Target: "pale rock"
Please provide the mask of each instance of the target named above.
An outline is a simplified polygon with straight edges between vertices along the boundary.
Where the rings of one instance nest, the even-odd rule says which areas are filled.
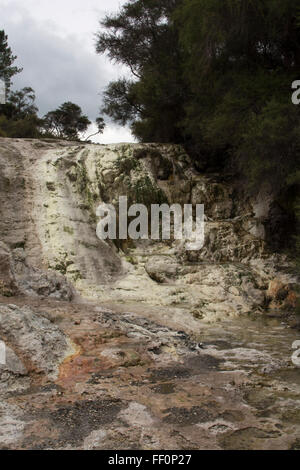
[[[140,144],[90,145],[67,142],[52,142],[0,139],[0,236],[3,243],[3,278],[10,280],[12,287],[25,294],[46,296],[70,301],[75,294],[70,283],[82,297],[96,301],[144,304],[168,308],[177,317],[193,311],[203,319],[244,315],[265,307],[269,281],[279,277],[285,286],[298,282],[286,272],[290,262],[280,255],[271,255],[266,245],[264,226],[272,201],[272,194],[266,189],[253,199],[240,193],[227,181],[221,180],[218,174],[200,175],[181,146],[165,144]],[[149,208],[152,203],[205,204],[205,244],[201,250],[189,251],[185,240],[160,242],[121,240],[116,242],[98,240],[96,233],[97,222],[96,209],[102,203],[118,204],[119,196],[127,196],[129,205],[136,202],[145,204]],[[287,294],[292,304],[293,294]]]
[[[131,402],[127,408],[119,413],[119,418],[125,421],[129,426],[142,427],[146,427],[151,425],[154,421],[150,414],[147,410],[146,406],[136,402]]]
[[[21,351],[23,356],[38,370],[52,377],[57,375],[59,366],[67,356],[72,354],[72,346],[62,331],[55,325],[48,320],[42,313],[37,314],[27,307],[20,308],[14,305],[7,305],[9,306],[0,305],[0,332],[1,336],[10,343],[14,344],[18,351]]]

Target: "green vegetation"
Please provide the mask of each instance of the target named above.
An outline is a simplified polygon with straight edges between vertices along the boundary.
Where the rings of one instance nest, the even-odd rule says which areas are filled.
[[[159,204],[168,203],[167,198],[163,191],[155,185],[153,183],[149,176],[145,175],[137,178],[133,180],[127,177],[124,181],[127,185],[129,190],[128,193],[130,195],[128,203],[130,204],[135,203],[139,204],[143,204],[148,207],[152,204]]]
[[[68,235],[73,235],[74,233],[74,229],[72,227],[64,226],[63,228],[64,232],[70,234]]]
[[[9,137],[16,138],[20,137],[27,138],[36,138],[40,137],[40,129],[42,121],[37,114],[38,109],[35,105],[35,95],[34,90],[30,87],[26,87],[21,90],[13,92],[9,92],[5,104],[0,105],[0,137]]]
[[[97,37],[96,49],[98,53],[106,53],[113,61],[127,66],[131,72],[131,78],[122,78],[109,84],[104,93],[104,105],[102,111],[119,124],[130,124],[134,134],[141,142],[182,143],[193,158],[197,169],[203,171],[229,172],[239,179],[245,191],[256,193],[267,182],[277,197],[275,211],[277,219],[268,236],[276,248],[300,254],[300,238],[298,234],[300,223],[300,107],[291,103],[292,82],[300,79],[300,25],[299,0],[141,0],[128,0],[116,14],[105,17]],[[78,105],[67,102],[40,119],[36,108],[34,91],[30,87],[11,92],[12,78],[22,70],[14,66],[15,59],[4,31],[0,31],[0,77],[5,81],[7,89],[7,103],[0,106],[0,136],[17,137],[51,137],[78,140],[91,122]],[[152,189],[151,180],[131,182],[126,175],[124,181],[132,186],[137,202],[145,202]],[[93,195],[86,191],[85,174],[79,176],[80,190],[85,193],[87,206],[93,207]],[[125,165],[123,173],[128,174],[138,163],[131,161],[124,163],[121,158],[117,165]],[[97,133],[103,132],[104,122],[100,116],[97,120]],[[163,195],[154,194],[155,199],[163,201]]]
[[[130,121],[135,135],[142,141],[169,142],[177,143],[182,141],[182,134],[178,125],[183,115],[185,86],[181,71],[181,54],[178,44],[178,35],[172,19],[175,8],[180,2],[176,0],[140,0],[127,2],[118,15],[108,17],[102,22],[107,31],[98,33],[97,49],[99,53],[107,53],[112,60],[127,65],[132,72],[133,80],[121,79],[110,84],[104,94],[104,106],[103,111],[119,123],[123,125]]]
[[[104,94],[104,112],[117,122],[123,124],[129,123],[135,136],[141,141],[182,143],[194,159],[196,167],[201,170],[229,171],[239,177],[246,191],[255,193],[267,181],[277,196],[277,208],[282,218],[270,235],[270,240],[276,239],[276,248],[294,249],[294,237],[300,222],[299,205],[300,165],[300,108],[291,103],[292,82],[300,78],[300,28],[298,0],[160,0],[131,0],[126,3],[117,14],[105,17],[97,42],[97,53],[107,53],[112,60],[127,65],[132,73],[132,79],[123,79],[110,83]],[[298,235],[297,244],[299,254],[300,240]]]
[[[13,55],[12,51],[8,44],[8,38],[4,30],[0,30],[0,78],[5,81],[7,92],[9,92],[12,83],[11,81],[12,77],[22,71],[22,69],[12,65],[18,57]]]
[[[117,160],[114,163],[115,168],[117,168],[122,175],[130,175],[131,170],[135,170],[140,168],[140,164],[137,159],[120,156],[119,156]]]
[[[46,133],[48,135],[59,138],[63,138],[71,140],[78,140],[80,132],[85,132],[91,123],[87,116],[83,115],[81,108],[77,105],[73,103],[69,102],[64,102],[58,109],[49,112],[45,115],[42,126]]]
[[[103,118],[101,117],[97,117],[96,119],[97,131],[94,133],[88,136],[85,140],[85,141],[89,141],[90,138],[96,135],[101,134],[104,132],[105,127],[105,123]]]
[[[0,78],[4,81],[6,88],[6,104],[0,104],[0,137],[10,137],[15,138],[20,137],[35,138],[40,136],[39,128],[41,121],[37,115],[38,108],[35,105],[35,97],[34,90],[30,87],[26,87],[18,91],[11,91],[12,81],[13,76],[21,72],[23,68],[19,68],[13,65],[17,57],[13,54],[11,49],[8,44],[8,37],[2,29],[0,32]]]
[[[7,286],[3,280],[0,280],[0,295],[4,296],[5,297],[12,297],[14,294],[12,290]]]
[[[76,168],[76,185],[78,193],[83,197],[83,203],[82,208],[89,211],[90,216],[89,217],[89,224],[95,225],[97,221],[95,210],[95,202],[97,198],[97,194],[91,191],[91,182],[88,176],[87,168],[84,163],[85,162],[81,162]]]
[[[85,132],[91,123],[87,116],[83,114],[81,108],[76,104],[70,102],[66,102],[56,109],[47,113],[43,118],[38,117],[38,109],[35,104],[35,95],[34,90],[30,87],[26,87],[21,90],[15,91],[11,91],[12,81],[12,77],[23,70],[12,65],[17,57],[13,55],[12,51],[8,44],[8,38],[4,31],[0,29],[0,78],[5,82],[6,90],[6,104],[0,104],[0,137],[23,138],[57,138],[71,140],[80,140],[80,134]],[[105,125],[103,118],[99,116],[96,120],[97,131],[89,136],[86,140],[95,135],[103,132]]]

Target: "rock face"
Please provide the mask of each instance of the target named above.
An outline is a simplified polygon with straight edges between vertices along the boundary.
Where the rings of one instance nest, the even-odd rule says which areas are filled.
[[[27,264],[24,249],[15,249],[12,253],[4,243],[0,241],[0,294],[4,296],[8,297],[20,294],[51,297],[61,300],[71,300],[74,296],[74,289],[65,277],[51,270],[43,271]]]
[[[0,291],[5,295],[12,295],[16,292],[71,300],[74,294],[70,282],[83,297],[105,301],[115,300],[148,303],[173,308],[179,315],[181,307],[198,316],[211,320],[248,313],[258,308],[264,308],[271,299],[267,292],[270,283],[274,278],[284,286],[297,283],[296,277],[286,274],[287,260],[269,253],[265,241],[265,222],[272,203],[271,194],[262,192],[254,199],[242,197],[229,182],[221,181],[218,175],[201,175],[194,169],[188,156],[180,146],[151,144],[85,145],[62,142],[0,139],[0,264]],[[97,218],[96,209],[103,202],[117,206],[119,196],[128,196],[128,203],[159,204],[204,204],[206,221],[204,248],[189,252],[184,241],[157,242],[124,240],[115,243],[100,241],[96,235]]]
[[[33,313],[27,306],[21,309],[14,305],[4,306],[0,305],[0,337],[8,344],[13,344],[17,351],[22,351],[23,358],[28,362],[28,367],[34,368],[38,372],[42,372],[50,376],[55,375],[58,364],[64,360],[66,356],[71,354],[72,348],[67,339],[57,326],[53,325],[50,321],[41,314]],[[6,364],[13,363],[13,367],[12,372],[24,374],[26,370],[23,365],[19,364],[13,357]]]
[[[114,452],[120,449],[142,450],[157,449],[299,449],[300,410],[299,405],[299,371],[291,364],[291,346],[297,338],[296,332],[281,325],[259,323],[243,318],[210,326],[192,317],[168,318],[162,308],[157,309],[156,314],[144,306],[143,314],[126,311],[127,305],[119,305],[119,311],[109,310],[98,305],[31,298],[31,307],[24,307],[24,299],[18,297],[16,301],[20,306],[7,304],[0,307],[0,337],[7,341],[7,365],[0,365],[0,449],[110,449]],[[76,346],[75,350],[66,346],[71,340]]]
[[[18,293],[18,289],[16,283],[15,277],[12,271],[12,266],[13,262],[11,253],[7,246],[2,242],[0,242],[0,294],[6,296],[12,296]]]
[[[104,146],[50,141],[0,139],[0,449],[299,449],[299,372],[290,359],[299,334],[274,317],[292,310],[296,304],[295,287],[298,281],[291,273],[292,264],[284,257],[270,252],[266,242],[266,222],[272,203],[272,195],[263,192],[253,199],[242,197],[233,186],[216,175],[201,175],[194,169],[188,156],[180,146],[125,144]],[[187,251],[187,240],[154,241],[139,240],[100,241],[96,235],[97,218],[96,209],[102,202],[117,205],[119,196],[127,196],[129,203],[205,204],[205,244],[201,250]],[[266,310],[271,318],[260,318]]]

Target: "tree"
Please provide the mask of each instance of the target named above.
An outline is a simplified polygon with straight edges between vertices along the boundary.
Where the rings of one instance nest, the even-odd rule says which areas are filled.
[[[175,22],[178,28],[181,46],[185,52],[183,66],[191,95],[185,104],[184,129],[201,155],[206,155],[207,161],[219,166],[230,163],[233,170],[243,176],[247,190],[256,192],[266,180],[277,196],[277,203],[284,216],[290,219],[282,229],[281,242],[292,248],[291,232],[296,230],[296,196],[299,192],[300,179],[295,177],[300,171],[300,108],[291,103],[291,84],[298,76],[300,65],[300,29],[297,23],[298,0],[224,0],[220,2],[213,0],[185,0],[175,14]]]
[[[12,83],[11,78],[18,73],[22,71],[22,69],[12,65],[18,56],[14,56],[11,49],[8,45],[8,36],[6,35],[4,30],[0,30],[0,79],[4,80],[6,87],[7,92],[9,92]]]
[[[94,133],[88,136],[85,140],[86,141],[87,141],[92,137],[96,135],[101,134],[104,132],[105,127],[105,123],[103,118],[99,116],[99,117],[96,118],[97,132]]]
[[[33,88],[26,87],[21,90],[12,92],[10,90],[12,83],[12,77],[23,70],[13,65],[17,57],[13,54],[11,49],[8,45],[8,37],[2,29],[0,32],[0,78],[5,82],[6,90],[6,103],[0,106],[0,136],[16,138],[35,138],[40,136],[40,120],[37,115],[38,108],[35,105],[35,94]]]
[[[23,89],[9,93],[6,103],[2,108],[2,112],[10,119],[23,119],[29,116],[37,116],[38,109],[35,103],[35,94],[34,90],[30,87],[25,87]]]
[[[41,121],[37,115],[38,109],[35,104],[35,94],[33,89],[29,87],[26,87],[21,90],[9,93],[6,103],[0,107],[0,132],[1,136],[16,138],[36,138],[40,137],[40,131]]]
[[[124,5],[118,14],[105,17],[101,24],[106,30],[105,32],[101,31],[97,35],[96,49],[98,53],[107,53],[110,59],[128,66],[132,73],[136,78],[140,78],[143,73],[143,67],[151,65],[156,66],[162,54],[165,56],[165,50],[170,44],[169,39],[169,28],[168,24],[175,7],[180,3],[179,0],[161,0],[158,2],[155,0],[131,0]]]
[[[103,111],[116,121],[123,125],[127,123],[131,124],[133,132],[140,140],[145,141],[178,142],[183,139],[178,122],[182,119],[185,88],[181,72],[181,60],[177,32],[173,26],[172,15],[180,0],[135,0],[125,4],[117,15],[107,16],[102,23],[103,30],[98,34],[96,49],[98,53],[106,53],[113,61],[125,64],[132,73],[132,79],[121,79],[110,84],[104,94],[104,104]]]
[[[113,120],[123,126],[130,122],[132,122],[144,113],[141,107],[138,103],[138,98],[134,92],[134,82],[124,78],[110,83],[104,93],[103,97],[104,105],[101,111],[113,118]]]
[[[69,140],[79,140],[79,133],[86,131],[88,127],[91,123],[87,116],[83,115],[81,108],[77,105],[71,102],[65,102],[57,109],[53,111],[48,112],[44,117],[43,122],[43,128],[45,132],[55,137],[68,139]]]
[[[116,121],[122,124],[130,123],[134,134],[142,141],[151,140],[161,142],[171,141],[184,144],[193,158],[198,169],[224,171],[228,168],[243,178],[245,189],[255,192],[267,180],[277,195],[277,202],[283,212],[289,215],[290,224],[285,225],[287,244],[292,247],[292,238],[287,233],[296,226],[296,196],[299,192],[300,182],[300,108],[291,103],[291,86],[293,81],[299,79],[300,61],[300,43],[299,0],[160,0],[131,0],[124,5],[118,14],[106,18],[101,25],[106,29],[98,34],[97,49],[98,53],[107,53],[110,59],[127,65],[132,73],[131,79],[121,79],[110,84],[104,94],[104,111]]]
[[[0,137],[21,138],[41,138],[40,127],[40,121],[38,117],[33,115],[20,119],[15,120],[9,119],[4,115],[0,115]]]
[[[190,135],[193,141],[209,152],[212,148],[220,154],[227,155],[241,145],[244,133],[253,116],[261,116],[261,110],[273,100],[282,105],[290,103],[290,87],[300,65],[300,35],[296,24],[297,0],[289,0],[282,2],[278,0],[226,0],[219,2],[212,0],[184,0],[181,6],[176,13],[176,22],[185,57],[183,65],[191,94],[185,105],[186,115],[184,125],[186,133]],[[290,113],[295,112],[290,105]]]

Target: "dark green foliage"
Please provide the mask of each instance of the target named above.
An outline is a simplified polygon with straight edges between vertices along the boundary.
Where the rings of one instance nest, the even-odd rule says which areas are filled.
[[[134,92],[134,83],[125,79],[121,79],[115,82],[111,82],[104,93],[104,103],[103,112],[110,116],[117,122],[122,125],[126,125],[126,123],[135,120],[142,112],[142,108],[137,103],[137,98]]]
[[[0,137],[21,138],[37,138],[41,137],[40,130],[39,132],[40,120],[35,116],[29,116],[25,118],[21,119],[13,120],[7,119],[4,115],[0,115]]]
[[[35,94],[33,89],[29,87],[26,87],[21,90],[9,93],[6,104],[0,106],[0,137],[23,138],[36,138],[40,137],[40,131],[41,121],[38,117],[37,113],[38,109],[35,105]]]
[[[98,134],[102,134],[104,131],[106,125],[103,118],[99,116],[99,117],[96,118],[97,131],[89,136],[84,140],[87,141],[92,137]]]
[[[91,123],[87,117],[82,114],[81,108],[77,105],[70,102],[64,103],[57,109],[48,113],[42,120],[37,115],[38,109],[35,104],[35,95],[34,90],[30,87],[26,87],[18,91],[10,92],[11,83],[11,78],[23,69],[13,66],[13,64],[16,58],[8,45],[7,38],[4,31],[0,31],[0,79],[4,80],[6,87],[6,103],[0,105],[0,137],[23,138],[56,137],[61,138],[78,140],[80,132],[85,132]],[[96,121],[97,127],[97,131],[94,135],[103,132],[105,125],[104,121],[102,117],[98,117]]]
[[[12,65],[17,57],[13,55],[11,48],[8,45],[8,38],[4,30],[0,30],[0,78],[5,81],[7,93],[9,92],[11,84],[11,78],[18,73],[22,71],[22,69]]]
[[[2,29],[0,32],[0,78],[5,82],[6,90],[6,104],[0,104],[0,137],[25,138],[30,138],[39,137],[39,131],[40,121],[37,115],[38,108],[35,105],[35,96],[34,91],[31,87],[26,87],[21,90],[12,92],[10,90],[12,84],[11,80],[13,76],[22,71],[22,69],[12,65],[17,57],[13,54],[11,49],[8,45],[8,37]]]
[[[298,1],[292,0],[282,1],[276,0],[225,0],[221,2],[214,0],[190,0],[183,2],[182,6],[176,13],[176,20],[180,33],[180,40],[185,52],[184,72],[191,91],[190,98],[185,105],[186,115],[184,121],[185,131],[204,153],[209,155],[211,150],[217,151],[219,155],[236,155],[239,167],[245,164],[248,175],[249,158],[261,159],[261,164],[276,166],[275,160],[281,161],[285,152],[281,138],[293,145],[291,136],[283,135],[292,132],[300,115],[291,102],[291,85],[298,73],[300,62],[300,35],[295,22]],[[263,143],[258,155],[256,137]],[[272,163],[266,153],[272,147]],[[290,117],[290,122],[284,117],[287,112]],[[293,153],[293,149],[289,148],[289,154]],[[277,143],[272,139],[276,136]]]
[[[21,90],[12,92],[10,92],[7,98],[5,105],[1,105],[1,111],[8,119],[13,120],[20,120],[30,116],[37,116],[38,109],[35,104],[35,94],[33,89],[29,87],[26,87]]]
[[[109,57],[116,62],[125,63],[138,79],[143,72],[144,67],[152,66],[156,67],[160,60],[166,58],[166,48],[173,43],[173,31],[170,31],[170,18],[175,8],[179,4],[179,0],[136,0],[127,2],[122,8],[119,14],[106,17],[102,23],[107,31],[99,33],[96,48],[99,53],[107,52]],[[167,52],[171,53],[172,49]]]
[[[83,115],[81,108],[77,105],[73,103],[69,102],[65,102],[57,109],[53,111],[48,112],[45,116],[43,122],[43,128],[47,135],[52,135],[53,137],[62,138],[73,140],[79,140],[79,132],[85,132],[91,123],[87,116]]]
[[[159,2],[152,0],[131,0],[126,3],[116,15],[106,18],[102,24],[107,31],[98,34],[97,51],[101,53],[106,52],[111,59],[126,65],[132,70],[132,80],[124,79],[111,83],[106,91],[104,111],[121,124],[131,123],[134,134],[142,141],[177,142],[184,144],[194,158],[196,166],[202,169],[212,168],[222,172],[227,166],[242,177],[247,191],[256,192],[264,182],[268,182],[277,194],[277,203],[290,221],[289,230],[297,230],[297,199],[299,195],[300,149],[300,108],[291,103],[292,82],[300,78],[300,17],[298,0],[163,0]]]
[[[29,116],[37,115],[38,109],[35,103],[35,94],[34,90],[30,87],[26,87],[21,90],[12,92],[8,96],[7,102],[4,108],[4,111],[7,116],[12,119],[23,119]]]
[[[299,78],[300,64],[300,30],[296,20],[299,9],[298,0],[225,0],[221,2],[214,0],[184,0],[182,6],[176,13],[176,20],[180,33],[180,40],[185,52],[184,71],[192,93],[185,107],[184,128],[201,153],[209,157],[217,155],[220,160],[230,161],[232,168],[244,176],[247,190],[257,191],[264,182],[268,182],[277,194],[277,203],[288,222],[285,231],[290,236],[289,243],[284,240],[286,247],[293,248],[291,232],[297,232],[299,214],[296,210],[300,184],[300,108],[291,103],[292,81]]]
[[[171,18],[179,0],[137,0],[126,3],[118,15],[106,17],[102,24],[107,30],[98,34],[97,52],[102,53],[106,52],[112,60],[126,64],[132,72],[133,80],[121,79],[110,84],[104,95],[104,112],[121,124],[131,123],[135,135],[142,141],[179,142],[183,137],[180,133],[178,123],[182,117],[183,111],[185,87],[181,75],[181,60],[178,45],[178,35]]]

